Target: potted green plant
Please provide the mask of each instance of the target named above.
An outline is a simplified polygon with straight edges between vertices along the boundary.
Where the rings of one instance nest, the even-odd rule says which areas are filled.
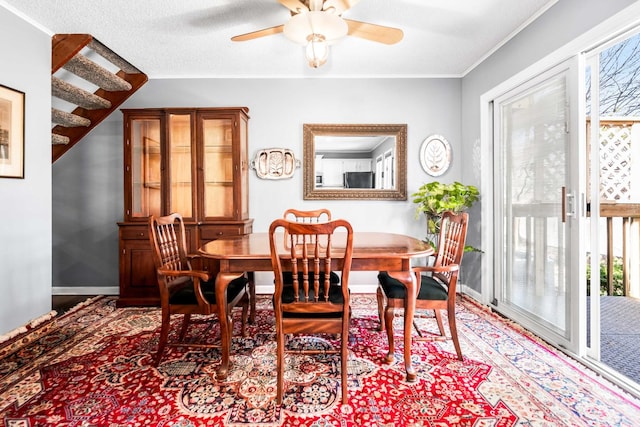
[[[439,235],[442,213],[446,211],[461,212],[470,208],[479,198],[479,192],[476,186],[468,185],[464,185],[457,181],[449,184],[442,183],[437,181],[433,181],[428,183],[423,184],[416,192],[412,194],[413,202],[417,204],[416,209],[416,218],[419,218],[423,213],[426,217],[427,223],[427,240],[432,246],[437,247],[437,240]],[[465,248],[466,251],[475,251],[476,249],[470,246]]]

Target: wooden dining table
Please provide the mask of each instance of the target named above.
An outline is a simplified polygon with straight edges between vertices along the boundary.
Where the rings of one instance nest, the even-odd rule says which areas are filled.
[[[417,291],[415,275],[411,273],[411,264],[413,259],[430,256],[434,252],[432,247],[424,241],[405,235],[380,232],[354,232],[351,271],[388,271],[390,275],[404,284],[407,289],[407,304],[404,315],[404,360],[407,381],[416,381],[416,374],[411,362],[412,328]],[[250,273],[250,280],[253,280],[253,271],[273,271],[272,267],[268,233],[253,233],[243,236],[219,239],[207,243],[198,250],[201,256],[219,260],[219,270],[215,283],[216,301],[224,301],[227,286],[234,279],[245,273]],[[229,328],[227,308],[226,304],[218,304],[221,338],[221,364],[217,372],[218,379],[224,379],[228,376],[231,342],[231,332]],[[276,239],[282,243],[278,250],[282,258],[286,258],[288,254],[283,239]],[[255,312],[255,296],[252,295],[251,308],[252,316]],[[386,360],[393,360],[394,354],[388,354]]]

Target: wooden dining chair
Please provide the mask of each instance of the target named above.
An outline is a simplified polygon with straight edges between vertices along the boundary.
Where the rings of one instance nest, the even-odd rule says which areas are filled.
[[[347,403],[347,383],[348,337],[350,314],[348,282],[353,249],[353,230],[348,221],[339,219],[321,223],[300,223],[277,218],[269,227],[270,250],[272,265],[275,277],[275,289],[273,298],[276,326],[277,356],[277,403],[282,404],[284,386],[285,354],[296,353],[340,353],[342,402]],[[322,333],[337,334],[340,338],[340,348],[317,350],[287,348],[285,335],[305,335]],[[335,284],[329,280],[333,262],[340,265],[341,283]],[[283,276],[284,271],[291,271],[293,275],[293,282],[291,286],[284,285]],[[282,235],[279,231],[284,231],[288,239],[282,250]],[[334,230],[346,231],[334,236]]]
[[[322,208],[314,210],[300,210],[291,208],[285,211],[283,218],[293,221],[307,223],[316,223],[330,221],[331,219],[331,213],[330,209]]]
[[[433,310],[437,323],[440,335],[422,332],[414,320],[414,326],[419,335],[418,339],[446,339],[440,310],[447,310],[450,333],[459,360],[463,360],[462,354],[457,333],[455,314],[456,288],[459,268],[464,252],[468,221],[468,216],[466,212],[456,214],[452,212],[444,212],[442,220],[437,253],[433,266],[413,267],[419,287],[416,303],[416,315],[423,310]],[[386,272],[380,272],[378,276],[379,284],[377,291],[377,299],[380,324],[380,330],[386,330],[388,340],[389,350],[387,361],[392,363],[394,351],[393,326],[394,310],[405,308],[406,288],[402,283],[392,277]]]
[[[331,220],[331,210],[324,208],[313,210],[300,210],[291,208],[293,209],[287,209],[284,213],[283,218],[292,221],[303,223],[317,223],[326,222]],[[283,274],[283,280],[286,285],[291,285],[293,282],[293,277],[291,271],[285,271]],[[333,270],[330,274],[331,283],[336,284],[340,282],[340,278]],[[320,281],[324,280],[323,273],[321,272]],[[299,280],[302,280],[301,272],[299,274]],[[287,239],[287,233],[285,232],[284,238]]]
[[[217,303],[227,304],[229,336],[233,330],[232,309],[237,306],[242,307],[241,322],[241,333],[245,337],[249,300],[246,288],[247,280],[245,275],[234,280],[228,285],[226,301],[218,302],[215,297],[215,276],[211,277],[209,272],[192,269],[192,262],[197,259],[198,255],[188,255],[183,218],[180,214],[174,213],[167,216],[158,217],[150,216],[149,224],[151,245],[153,249],[159,289],[162,313],[160,337],[154,366],[159,366],[166,345],[186,345],[200,347],[211,347],[230,346],[230,343],[221,342],[213,344],[185,344],[184,340],[189,326],[192,322],[192,314],[209,315],[218,313]],[[170,344],[168,343],[171,315],[182,314],[183,319],[178,341]],[[211,321],[211,319],[205,319],[201,321]]]

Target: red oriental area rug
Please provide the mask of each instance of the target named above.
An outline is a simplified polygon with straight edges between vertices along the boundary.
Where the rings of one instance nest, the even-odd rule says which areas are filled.
[[[291,357],[287,362],[287,389],[282,406],[275,405],[275,355],[273,315],[268,297],[260,296],[256,324],[250,325],[249,338],[234,337],[232,369],[226,381],[215,379],[220,356],[217,349],[204,350],[184,347],[170,347],[158,369],[152,366],[160,323],[159,308],[116,308],[114,297],[99,297],[65,314],[32,327],[0,344],[0,427],[53,426],[287,426],[638,426],[640,422],[640,403],[574,361],[558,354],[473,302],[462,300],[458,307],[459,328],[465,361],[457,361],[451,342],[416,342],[413,351],[414,364],[418,370],[418,382],[405,383],[402,356],[402,318],[396,318],[397,359],[391,366],[383,363],[387,346],[384,332],[379,332],[374,295],[353,295],[349,372],[349,404],[340,404],[339,361],[332,355]],[[297,339],[292,345],[320,347],[331,344],[322,338]],[[208,329],[191,329],[189,336],[216,339],[216,323]]]

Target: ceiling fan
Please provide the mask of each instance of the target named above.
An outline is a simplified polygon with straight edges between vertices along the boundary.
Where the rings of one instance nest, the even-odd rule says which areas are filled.
[[[306,55],[310,66],[316,68],[325,63],[328,57],[329,45],[333,44],[343,37],[348,35],[390,45],[399,42],[403,37],[403,31],[399,29],[385,26],[342,18],[342,14],[360,1],[358,0],[278,0],[278,2],[290,10],[292,16],[287,23],[232,37],[231,41],[247,41],[266,36],[282,33],[291,40],[306,47]]]

